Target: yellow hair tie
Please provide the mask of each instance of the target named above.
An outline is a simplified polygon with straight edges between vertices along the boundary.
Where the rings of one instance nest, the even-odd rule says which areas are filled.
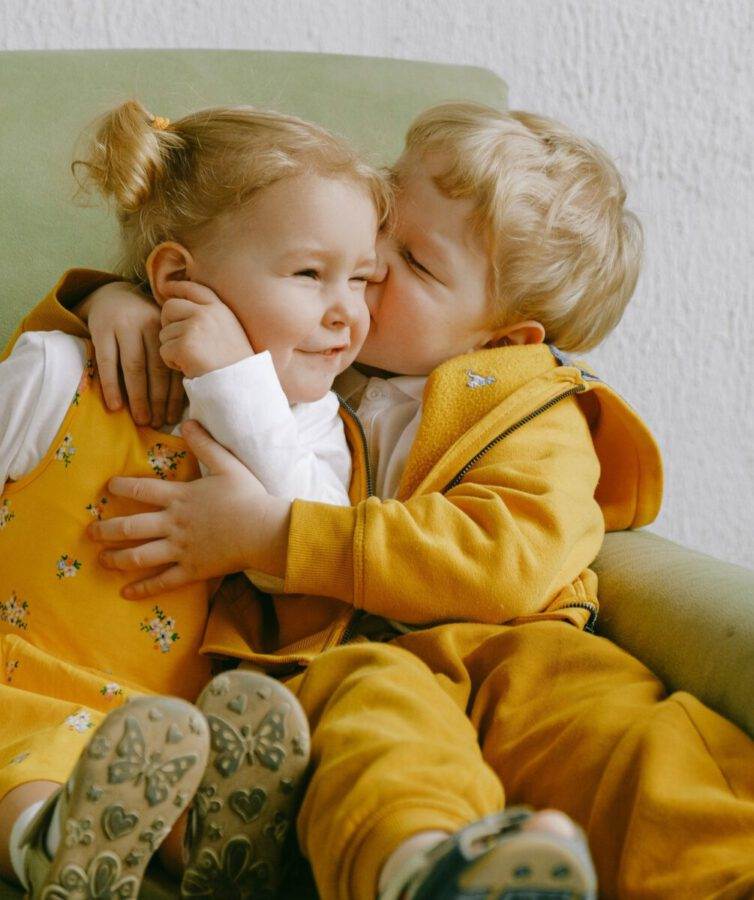
[[[159,131],[166,130],[170,124],[170,119],[165,117],[152,115],[150,123],[154,129]]]

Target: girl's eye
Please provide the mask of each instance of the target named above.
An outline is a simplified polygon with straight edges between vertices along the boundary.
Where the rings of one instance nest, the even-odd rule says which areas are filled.
[[[316,269],[305,269],[294,273],[297,277],[298,276],[309,278],[318,278],[319,274]]]

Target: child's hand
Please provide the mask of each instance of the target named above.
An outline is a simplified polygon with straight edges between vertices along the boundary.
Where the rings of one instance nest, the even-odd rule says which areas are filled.
[[[87,322],[94,346],[99,376],[106,404],[110,410],[120,409],[123,404],[119,378],[119,360],[132,417],[137,424],[159,428],[166,421],[174,424],[180,420],[184,403],[182,380],[179,373],[171,371],[164,363],[159,352],[160,309],[152,299],[146,297],[135,285],[125,282],[119,282],[106,285],[94,291],[77,307],[76,312]]]
[[[163,303],[161,320],[163,328],[159,333],[161,355],[164,362],[173,369],[179,369],[186,377],[193,378],[233,364],[254,354],[247,335],[232,310],[220,300],[212,290],[196,282],[168,282],[167,288],[172,296]]]
[[[172,482],[151,478],[112,478],[108,486],[112,494],[160,507],[159,511],[102,520],[91,524],[87,532],[95,540],[109,543],[141,541],[145,542],[125,549],[106,549],[100,555],[100,562],[107,568],[136,572],[160,566],[168,566],[162,572],[127,586],[122,592],[128,599],[140,599],[178,588],[186,584],[252,568],[277,576],[284,576],[291,503],[287,500],[270,496],[251,472],[194,421],[183,423],[183,433],[189,448],[209,470],[208,476],[189,482]]]

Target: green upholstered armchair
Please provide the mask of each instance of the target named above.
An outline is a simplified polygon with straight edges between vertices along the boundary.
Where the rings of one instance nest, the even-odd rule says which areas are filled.
[[[74,266],[106,269],[113,256],[116,228],[102,208],[83,208],[72,203],[75,184],[68,170],[75,142],[80,130],[97,114],[134,95],[154,112],[173,119],[198,106],[244,103],[272,107],[310,118],[349,136],[373,161],[386,163],[398,156],[408,121],[422,108],[445,99],[472,99],[504,108],[507,85],[491,72],[475,68],[372,58],[245,51],[69,51],[0,53],[0,94],[3,112],[0,130],[0,229],[2,298],[0,302],[0,347],[23,315],[44,295],[64,269]],[[645,531],[609,534],[595,566],[600,579],[601,614],[596,629],[642,660],[672,689],[689,691],[754,735],[754,573],[693,552]],[[168,897],[177,893],[162,873],[154,871],[141,896]],[[306,897],[301,881],[289,896]],[[12,896],[12,889],[0,886],[0,896]]]

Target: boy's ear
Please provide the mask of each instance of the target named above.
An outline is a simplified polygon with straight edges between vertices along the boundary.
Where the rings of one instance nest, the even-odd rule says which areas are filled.
[[[509,325],[495,332],[491,340],[484,347],[491,348],[509,345],[519,345],[543,343],[545,339],[545,327],[534,319]]]
[[[146,270],[151,289],[152,295],[157,303],[161,306],[170,295],[165,293],[166,284],[171,281],[183,281],[190,280],[190,273],[194,263],[191,253],[183,246],[175,242],[163,242],[155,247],[150,254],[146,263]]]

